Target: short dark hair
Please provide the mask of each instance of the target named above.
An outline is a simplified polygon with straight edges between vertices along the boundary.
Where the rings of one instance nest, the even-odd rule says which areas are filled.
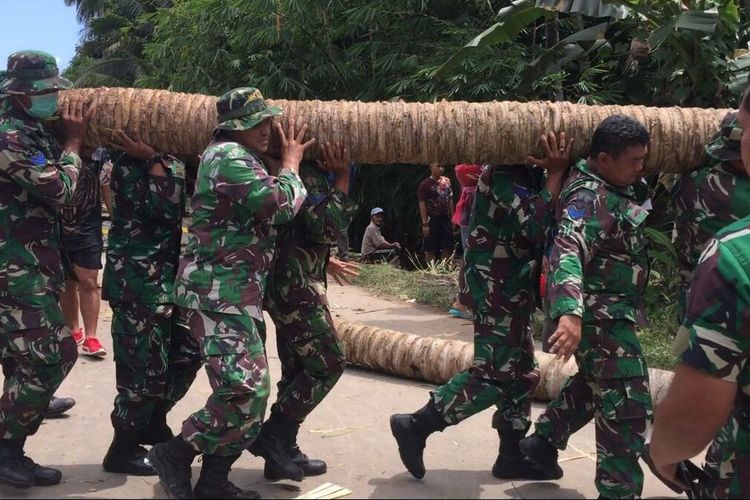
[[[615,159],[630,146],[647,146],[650,140],[650,134],[643,124],[637,120],[625,115],[617,114],[608,117],[601,122],[595,130],[592,138],[591,145],[590,156],[595,157],[600,153],[606,153]]]

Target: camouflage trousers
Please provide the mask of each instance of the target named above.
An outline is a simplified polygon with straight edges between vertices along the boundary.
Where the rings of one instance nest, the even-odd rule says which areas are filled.
[[[148,427],[155,412],[167,412],[184,396],[194,380],[202,362],[197,340],[192,336],[179,307],[172,304],[113,303],[112,307],[113,312],[112,333],[117,389],[111,420],[114,428],[129,431],[141,430]]]
[[[546,410],[536,422],[536,433],[546,438],[559,449],[565,449],[569,437],[593,419],[596,427],[597,465],[595,482],[598,491],[603,498],[640,498],[643,486],[643,473],[638,459],[644,451],[647,426],[653,415],[647,370],[633,322],[625,320],[598,320],[593,322],[584,321],[582,336],[576,355],[578,373],[567,380],[558,398],[549,404]]]
[[[491,262],[477,262],[476,255],[469,250],[467,257],[465,275],[468,297],[462,304],[471,304],[474,310],[474,362],[471,368],[456,375],[432,394],[432,403],[448,424],[455,424],[494,405],[498,408],[492,426],[502,429],[527,430],[530,424],[531,396],[539,381],[539,374],[534,355],[534,347],[529,328],[533,305],[530,279],[525,279],[519,272],[512,283],[497,280],[498,275],[509,275],[510,269],[498,274]],[[475,213],[474,222],[481,220],[480,214]]]
[[[0,320],[7,324],[0,326],[0,351],[4,360],[9,360],[4,365],[5,377],[2,396],[0,400],[0,439],[21,439],[36,433],[42,421],[50,399],[75,364],[78,352],[70,330],[65,324],[62,312],[56,303],[41,311],[25,312],[17,311],[0,311]],[[24,327],[24,321],[14,321],[25,316],[34,316],[33,325],[43,323],[47,326],[10,331],[14,327]]]
[[[274,302],[268,305],[268,311],[276,327],[277,348],[282,368],[282,376],[278,384],[278,396],[272,410],[301,423],[328,394],[342,375],[346,365],[346,361],[327,305],[319,304],[293,305]]]
[[[247,316],[188,309],[183,309],[190,330],[197,340],[212,390],[204,408],[200,409],[183,422],[181,434],[184,439],[202,453],[224,456],[239,455],[257,437],[263,421],[270,390],[270,377],[262,339],[265,331],[263,321]]]

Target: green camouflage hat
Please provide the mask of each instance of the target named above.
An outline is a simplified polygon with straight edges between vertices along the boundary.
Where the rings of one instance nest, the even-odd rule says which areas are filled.
[[[51,90],[69,89],[73,86],[72,82],[60,76],[55,59],[52,55],[45,52],[32,50],[26,50],[13,53],[8,58],[6,79],[0,83],[0,93],[12,93],[33,94]]]
[[[736,120],[737,112],[729,112],[722,120],[719,131],[714,135],[705,147],[705,151],[708,156],[719,161],[737,161],[741,160],[741,152],[740,141],[742,134],[742,129],[738,124]]]
[[[247,130],[259,125],[264,119],[283,113],[280,107],[268,106],[265,102],[261,93],[258,89],[251,87],[232,89],[217,99],[218,123],[217,129],[228,130]]]

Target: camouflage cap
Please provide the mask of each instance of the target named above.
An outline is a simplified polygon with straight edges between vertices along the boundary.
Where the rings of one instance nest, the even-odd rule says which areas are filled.
[[[719,161],[736,161],[741,160],[741,152],[740,141],[742,134],[742,129],[738,124],[736,120],[737,112],[729,112],[722,120],[719,131],[714,135],[705,147],[705,151],[708,156]]]
[[[53,90],[67,89],[73,86],[72,82],[60,76],[56,62],[54,57],[46,52],[31,50],[26,50],[13,53],[8,58],[6,79],[0,83],[0,93],[12,93],[33,94]]]
[[[265,119],[282,113],[281,108],[267,105],[258,89],[250,87],[232,89],[217,99],[218,123],[217,129],[228,130],[248,130],[258,125]]]

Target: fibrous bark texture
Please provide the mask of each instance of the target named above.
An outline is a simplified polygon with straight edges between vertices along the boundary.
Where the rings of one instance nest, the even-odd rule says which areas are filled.
[[[473,362],[473,344],[461,341],[419,336],[403,332],[379,328],[336,318],[334,322],[349,363],[389,374],[441,384],[446,382],[455,374],[471,367]],[[553,355],[539,351],[535,354],[540,370],[540,381],[533,398],[544,401],[555,399],[559,394],[567,378],[577,372],[577,367],[573,358],[564,364]],[[665,395],[673,376],[673,372],[657,369],[649,369],[652,397],[655,403]]]
[[[638,106],[592,106],[561,102],[498,102],[476,103],[449,101],[430,103],[268,100],[284,109],[284,122],[290,115],[310,126],[309,135],[321,141],[344,140],[349,144],[353,160],[370,164],[402,163],[425,164],[432,162],[513,164],[522,163],[528,154],[540,155],[539,137],[543,131],[563,131],[576,139],[574,156],[585,156],[588,151],[590,138],[597,124],[606,117],[616,113],[626,114],[640,120],[652,133],[652,142],[646,166],[652,171],[679,172],[694,169],[703,163],[703,146],[717,130],[721,119],[729,109],[661,108]],[[215,97],[158,90],[119,88],[96,88],[65,91],[61,96],[62,101],[83,99],[87,106],[97,104],[87,142],[91,145],[111,145],[110,137],[113,129],[121,128],[130,133],[135,132],[158,150],[175,154],[198,154],[206,147],[216,123]],[[309,156],[317,157],[317,149],[312,149]]]

